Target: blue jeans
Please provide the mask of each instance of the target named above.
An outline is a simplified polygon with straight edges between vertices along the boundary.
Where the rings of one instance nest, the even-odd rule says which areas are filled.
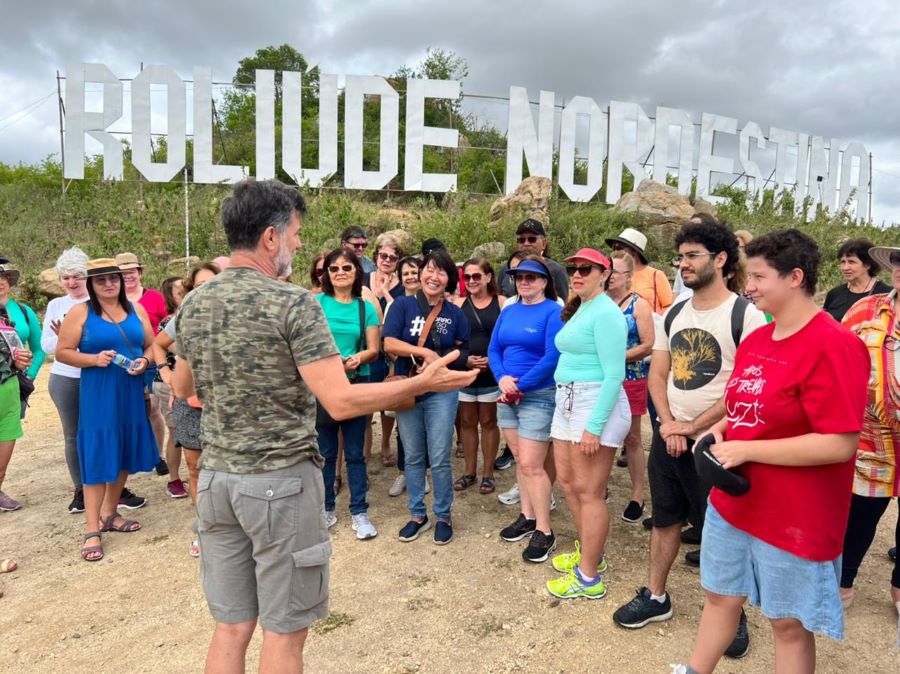
[[[438,520],[449,520],[454,496],[452,484],[452,465],[451,460],[452,438],[458,403],[458,391],[429,394],[418,399],[413,409],[396,413],[397,423],[405,451],[405,472],[407,480],[408,508],[413,517],[423,517],[427,514],[424,499],[426,456],[431,465],[433,488],[433,512]]]
[[[364,454],[364,439],[366,424],[366,417],[362,416],[340,422],[337,427],[317,429],[319,452],[324,456],[323,478],[325,489],[325,509],[331,511],[335,510],[335,499],[334,486],[336,471],[336,462],[338,450],[338,430],[342,431],[344,442],[344,456],[347,467],[347,474],[350,497],[350,513],[354,515],[367,512],[367,472]]]

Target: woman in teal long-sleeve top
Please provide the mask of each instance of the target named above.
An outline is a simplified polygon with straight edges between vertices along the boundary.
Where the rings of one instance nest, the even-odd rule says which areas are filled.
[[[34,379],[45,359],[45,354],[41,346],[41,326],[33,310],[22,306],[9,298],[9,290],[19,281],[20,273],[9,264],[7,260],[0,260],[0,307],[4,307],[9,323],[15,326],[15,332],[31,353],[31,362],[26,371],[27,377]],[[0,422],[4,428],[0,434],[0,487],[2,487],[6,472],[17,438],[21,436],[21,424],[12,421],[17,413],[20,418],[24,415],[25,406],[20,403],[17,385],[8,384],[4,395],[0,396],[0,416],[11,423]],[[0,510],[18,510],[20,504],[0,490]]]
[[[600,575],[607,567],[602,555],[609,528],[609,514],[605,502],[608,479],[617,448],[622,444],[631,426],[630,408],[622,386],[625,375],[627,329],[624,317],[617,305],[604,292],[612,266],[608,257],[600,251],[583,247],[576,255],[566,259],[574,295],[563,311],[564,326],[555,337],[560,356],[555,373],[556,403],[551,430],[558,479],[564,490],[579,536],[575,553],[563,553],[553,559],[553,568],[567,575],[547,583],[548,591],[561,598],[585,597],[599,599],[606,591]]]

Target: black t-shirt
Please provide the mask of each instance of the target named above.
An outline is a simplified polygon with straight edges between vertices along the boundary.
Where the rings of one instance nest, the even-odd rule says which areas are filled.
[[[878,279],[870,291],[855,293],[851,292],[846,284],[841,284],[831,289],[827,294],[824,302],[823,309],[832,316],[835,320],[840,322],[852,305],[859,300],[871,295],[887,293],[891,291],[891,287]]]
[[[493,330],[500,313],[499,299],[495,296],[487,307],[479,309],[472,303],[469,297],[462,303],[462,311],[468,320],[470,328],[469,349],[469,354],[476,356],[487,356]],[[489,367],[479,374],[471,386],[480,388],[496,386],[497,383],[490,369]]]

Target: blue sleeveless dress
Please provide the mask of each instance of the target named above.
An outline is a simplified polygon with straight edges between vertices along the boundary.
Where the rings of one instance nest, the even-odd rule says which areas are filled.
[[[90,367],[81,369],[80,390],[80,404],[77,445],[83,484],[115,483],[121,470],[133,473],[151,471],[159,459],[157,446],[145,409],[143,376],[131,376],[122,368],[111,363],[106,367]],[[104,350],[114,350],[132,359],[140,356],[144,338],[142,323],[134,310],[119,325],[125,333],[130,344],[126,342],[116,325],[94,313],[90,303],[86,303],[88,313],[78,350],[85,353],[94,354]]]

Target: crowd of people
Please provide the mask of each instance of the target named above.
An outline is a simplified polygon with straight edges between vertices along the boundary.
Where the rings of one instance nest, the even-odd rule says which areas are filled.
[[[49,302],[42,326],[33,309],[9,296],[21,274],[5,259],[0,265],[0,489],[26,414],[28,390],[48,354],[54,355],[48,387],[63,429],[62,447],[74,494],[68,510],[86,517],[80,555],[87,563],[103,559],[104,534],[137,532],[142,525],[119,512],[146,504],[125,487],[129,474],[154,470],[168,477],[165,492],[174,499],[190,497],[198,513],[188,553],[201,559],[203,588],[217,624],[207,666],[213,672],[242,661],[257,622],[263,627],[262,662],[300,662],[308,625],[327,614],[329,529],[340,524],[336,495],[347,486],[351,529],[364,541],[379,535],[367,501],[373,418],[381,425],[381,462],[399,469],[388,494],[406,494],[409,519],[396,536],[409,544],[428,531],[437,546],[454,540],[454,495],[470,488],[519,508],[512,523],[496,527],[503,545],[528,539],[519,553],[527,563],[551,562],[546,591],[562,599],[601,599],[606,593],[609,478],[616,463],[628,468],[632,491],[620,519],[650,529],[647,584],[613,614],[615,625],[634,630],[674,615],[666,579],[685,539],[701,545],[684,559],[699,568],[706,601],[691,659],[676,671],[711,672],[722,656],[743,657],[751,645],[743,606],[748,599],[772,622],[777,671],[813,671],[816,633],[842,639],[844,610],[853,601],[855,577],[890,501],[900,494],[896,457],[900,435],[900,249],[850,239],[836,252],[846,282],[828,292],[823,311],[813,302],[822,255],[815,241],[796,229],[752,237],[700,212],[680,226],[675,240],[678,293],[664,272],[648,264],[646,235],[631,227],[606,241],[610,253],[588,243],[559,263],[552,258],[544,224],[529,217],[516,230],[517,249],[496,272],[492,261],[476,256],[457,264],[441,241],[429,238],[416,256],[388,233],[377,237],[369,260],[367,232],[358,225],[343,230],[338,248],[314,255],[309,271],[310,292],[290,282],[306,203],[297,191],[272,180],[238,184],[221,209],[231,256],[196,264],[185,278],[166,278],[158,291],[144,287],[143,265],[132,252],[92,260],[77,247],[63,251],[55,266],[65,295]],[[558,481],[577,535],[573,549],[557,550],[554,484]],[[496,495],[495,471],[515,466],[514,489]],[[900,612],[900,572],[895,547],[891,594]],[[16,511],[21,504],[0,490],[0,510]],[[649,415],[649,454],[642,438],[642,421]],[[16,561],[4,559],[0,572],[15,570]],[[461,468],[453,475],[456,444]]]

